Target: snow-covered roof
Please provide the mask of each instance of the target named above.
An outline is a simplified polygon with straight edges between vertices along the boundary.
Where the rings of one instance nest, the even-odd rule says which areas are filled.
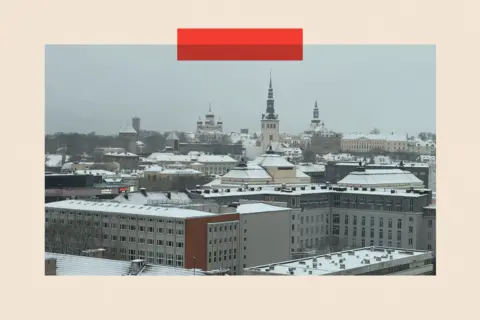
[[[129,122],[126,122],[124,126],[120,129],[119,133],[126,133],[137,134],[137,132]]]
[[[355,171],[350,173],[343,179],[336,184],[343,186],[372,187],[379,186],[390,186],[419,187],[423,186],[423,182],[410,172],[399,169],[367,169],[364,171]]]
[[[373,268],[386,262],[390,262],[396,260],[411,257],[425,256],[425,259],[431,259],[431,252],[418,250],[377,247],[365,247],[367,248],[356,249],[349,251],[336,252],[317,256],[265,265],[248,268],[247,271],[254,271],[267,274],[290,275],[292,270],[294,276],[318,276],[339,273],[348,270],[352,271],[358,268],[364,268],[367,264]]]
[[[147,159],[148,161],[163,162],[181,162],[179,163],[187,162],[210,163],[236,163],[238,161],[227,155],[207,155],[203,154],[197,155],[176,155],[172,153],[152,153]]]
[[[93,257],[80,256],[45,252],[45,258],[48,259],[52,258],[56,260],[56,276],[126,276],[130,275],[131,267],[131,262],[127,261],[115,260]],[[152,264],[146,264],[145,268],[136,276],[193,276],[194,274],[193,270],[175,267],[170,267]],[[195,271],[195,276],[204,276],[204,272]]]
[[[77,170],[74,172],[78,175],[91,175],[108,176],[113,176],[117,175],[113,172],[105,170],[95,169],[89,169],[87,170]]]
[[[62,165],[62,154],[48,154],[44,157],[46,157],[45,162],[45,166],[51,168],[57,167],[61,167]],[[68,161],[70,158],[70,156],[66,155],[65,157],[65,161]]]
[[[178,135],[173,131],[167,136],[166,140],[179,140]]]
[[[291,210],[290,208],[275,206],[263,203],[241,203],[237,208],[236,212],[240,214],[250,214],[266,212],[285,211]]]
[[[109,152],[104,154],[105,156],[120,157],[137,157],[139,156],[133,153],[127,152]]]
[[[168,202],[175,203],[188,204],[192,202],[190,198],[186,193],[180,192],[170,192],[170,200],[165,192],[151,192],[147,191],[145,196],[140,192],[132,192],[127,194],[127,199],[124,194],[120,194],[112,201],[124,204],[143,205],[147,205],[151,204],[155,202],[170,203]]]
[[[325,170],[325,165],[321,164],[304,163],[297,165],[297,169],[305,173],[308,172],[324,172]]]
[[[272,178],[265,169],[257,165],[250,164],[245,167],[235,167],[231,169],[231,170],[221,177],[222,181],[235,180],[248,180],[246,181],[254,179],[259,179],[271,182]]]
[[[342,139],[345,140],[354,140],[363,139],[372,140],[391,141],[406,142],[407,140],[406,136],[402,135],[388,134],[387,135],[381,134],[368,134],[356,133],[352,133],[350,134],[345,134]]]
[[[194,210],[175,208],[156,207],[150,206],[123,204],[112,202],[102,202],[79,200],[64,200],[62,201],[46,203],[45,205],[45,209],[57,209],[76,210],[105,213],[110,213],[134,215],[139,215],[160,217],[177,218],[183,219],[199,217],[214,216],[216,214]]]
[[[200,171],[188,168],[185,169],[166,169],[158,173],[161,173],[159,174],[172,175],[198,175],[203,173]]]
[[[263,154],[255,159],[253,162],[254,163],[262,167],[294,167],[296,166],[289,162],[281,156],[276,154]]]
[[[160,172],[164,170],[164,168],[158,165],[153,165],[146,167],[144,170],[144,172]]]

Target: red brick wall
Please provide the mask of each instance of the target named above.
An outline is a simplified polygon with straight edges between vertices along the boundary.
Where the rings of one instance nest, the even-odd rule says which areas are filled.
[[[207,231],[207,224],[210,223],[231,221],[235,221],[239,219],[239,213],[235,213],[233,214],[223,214],[211,217],[191,218],[186,220],[185,225],[185,268],[189,269],[194,268],[194,261],[193,257],[195,257],[195,268],[207,271],[207,249],[208,245],[207,240],[208,236]]]

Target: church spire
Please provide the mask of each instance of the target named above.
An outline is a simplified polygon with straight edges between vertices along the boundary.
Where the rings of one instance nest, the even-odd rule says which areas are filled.
[[[313,111],[313,118],[311,122],[314,124],[319,124],[320,122],[319,116],[319,112],[317,100],[315,100],[315,105]]]
[[[272,99],[273,101],[273,91],[272,80],[271,69],[270,71],[270,77],[269,84],[268,95],[268,99]]]

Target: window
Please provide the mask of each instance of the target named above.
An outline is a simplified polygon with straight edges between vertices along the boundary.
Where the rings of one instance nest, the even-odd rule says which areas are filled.
[[[292,220],[295,220],[295,216],[296,215],[292,214]]]
[[[121,230],[125,230],[126,229],[126,225],[124,224],[120,224],[120,228]]]
[[[179,248],[183,248],[184,247],[184,243],[182,242],[177,242],[177,247]]]
[[[166,245],[169,247],[173,247],[173,241],[166,241]]]
[[[120,241],[122,242],[126,242],[126,236],[120,236]]]
[[[391,218],[389,218],[388,221],[388,228],[392,228],[393,226],[393,222]]]
[[[428,227],[431,228],[433,224],[433,220],[428,220]]]
[[[171,235],[173,234],[173,229],[168,229],[168,234]]]
[[[428,232],[427,235],[427,239],[430,240],[431,240],[432,236],[431,232]]]
[[[357,216],[353,216],[353,225],[357,225]]]
[[[355,225],[353,228],[353,237],[356,237],[357,235],[357,228]]]
[[[103,234],[103,238],[104,240],[108,240],[108,235],[107,234]]]
[[[164,241],[162,240],[157,240],[156,243],[157,241],[157,246],[163,246],[164,245]]]
[[[362,226],[365,226],[366,219],[365,216],[362,216]]]
[[[383,217],[381,217],[379,221],[379,225],[382,229],[383,227]]]
[[[112,241],[116,241],[117,240],[117,236],[115,235],[111,235],[111,239]]]
[[[154,228],[152,227],[148,227],[148,231],[149,233],[153,233],[154,232]]]
[[[332,234],[335,235],[339,235],[339,229],[340,229],[338,225],[333,225],[332,230]]]
[[[291,243],[294,244],[294,237],[291,237]]]
[[[163,233],[163,228],[157,228],[157,233]]]
[[[374,230],[375,229],[371,228],[370,233],[370,238],[374,238]]]
[[[413,226],[409,226],[409,233],[413,233]]]
[[[303,224],[304,222],[304,217],[301,217],[301,222],[299,223]]]
[[[374,217],[371,217],[370,220],[370,225],[373,227],[375,223],[375,221]]]
[[[365,239],[362,239],[361,242],[361,246],[364,247],[365,247]]]
[[[362,231],[361,236],[364,237],[365,237],[365,228],[362,228]]]
[[[106,222],[104,222],[103,225],[104,228],[108,228],[108,223]]]
[[[428,244],[427,246],[427,250],[432,250],[432,248],[431,244]]]
[[[136,226],[132,225],[129,225],[129,230],[132,231],[136,230]]]
[[[348,215],[345,215],[345,223],[347,226],[349,222]]]
[[[177,235],[183,235],[184,234],[184,230],[182,229],[177,229],[176,232]]]
[[[392,230],[388,230],[388,240],[392,240]]]
[[[400,229],[402,228],[402,219],[398,219],[397,224],[397,228]]]
[[[344,236],[348,236],[348,226],[345,226],[344,232]]]
[[[152,239],[148,239],[147,242],[148,245],[153,245],[154,244],[154,240]]]
[[[414,222],[414,218],[413,217],[409,217],[409,222]]]
[[[413,245],[413,239],[411,238],[408,239],[408,244],[411,245]]]
[[[139,238],[139,243],[144,244],[145,242],[145,238]]]
[[[370,240],[370,246],[374,246],[374,240]]]
[[[401,241],[401,232],[399,229],[397,232],[397,241]]]
[[[129,237],[129,241],[127,242],[131,243],[135,243],[136,241],[135,237]]]

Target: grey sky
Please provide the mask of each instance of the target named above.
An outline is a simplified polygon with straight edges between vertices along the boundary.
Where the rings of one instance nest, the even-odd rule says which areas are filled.
[[[142,128],[160,131],[194,131],[199,115],[203,118],[210,101],[214,113],[223,119],[225,131],[238,131],[242,128],[248,128],[252,131],[260,131],[261,114],[265,112],[269,74],[272,69],[276,111],[279,115],[281,132],[299,133],[306,129],[311,119],[314,101],[318,100],[320,117],[328,128],[341,132],[366,132],[375,126],[383,132],[411,133],[436,130],[435,82],[436,74],[435,46],[311,45],[304,47],[304,62],[176,62],[176,47],[171,45],[145,46],[130,46],[46,46],[46,101],[45,112],[47,133],[63,131],[85,133],[94,131],[100,134],[114,134],[134,116],[140,116]]]

